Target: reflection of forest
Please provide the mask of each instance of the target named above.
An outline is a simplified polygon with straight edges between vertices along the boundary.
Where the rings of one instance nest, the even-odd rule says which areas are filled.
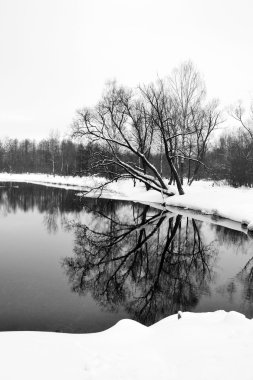
[[[210,224],[211,228],[215,231],[216,239],[218,239],[219,244],[226,244],[227,246],[234,245],[240,246],[241,249],[243,245],[248,242],[248,240],[249,236],[239,231],[232,229],[226,228],[217,224]]]
[[[233,279],[228,282],[225,289],[229,295],[232,300],[239,290],[240,293],[241,305],[239,306],[243,308],[243,313],[248,317],[252,318],[253,312],[253,257],[251,257]]]
[[[233,303],[237,297],[238,301],[238,310],[242,312],[251,319],[253,315],[253,255],[253,244],[252,237],[248,234],[242,233],[242,232],[222,227],[222,226],[209,224],[210,226],[215,232],[216,241],[219,246],[224,246],[229,251],[232,249],[241,255],[245,255],[245,264],[234,273],[236,274],[222,285],[218,290],[224,296],[226,293],[232,303]]]
[[[73,197],[73,191],[68,191],[61,189],[37,185],[22,183],[1,183],[0,192],[0,209],[1,215],[6,216],[11,213],[15,213],[19,210],[26,212],[36,210],[40,213],[44,214],[43,221],[49,233],[55,233],[58,229],[58,224],[64,225],[66,221],[66,214],[81,211],[83,206],[81,204],[79,197]]]
[[[62,212],[81,211],[82,206],[78,197],[73,197],[73,191],[67,191],[62,189],[30,184],[20,183],[1,183],[0,192],[0,206],[2,210],[6,210],[9,213],[14,213],[19,209],[25,212],[37,208],[41,213],[50,211],[52,208]]]
[[[74,257],[65,259],[63,264],[74,292],[82,294],[90,292],[100,305],[109,310],[124,308],[131,317],[149,325],[162,317],[180,310],[194,310],[202,294],[212,294],[212,301],[214,305],[216,294],[223,297],[225,305],[244,313],[249,317],[253,317],[253,260],[251,253],[253,249],[253,241],[245,234],[217,225],[207,224],[188,218],[184,218],[146,206],[125,202],[102,199],[82,198],[74,195],[75,191],[30,184],[19,184],[2,183],[0,187],[0,212],[2,216],[19,211],[37,211],[42,214],[43,222],[48,232],[56,232],[60,224],[64,229],[72,229],[75,235]],[[231,260],[239,255],[245,256],[231,277],[226,277],[226,267],[222,268],[224,275],[216,288],[215,277],[219,270],[214,264],[218,251],[231,253]],[[69,224],[68,219],[76,220]]]
[[[105,199],[82,198],[75,195],[76,191],[47,186],[24,183],[17,183],[1,182],[0,187],[0,214],[3,216],[14,213],[20,210],[26,212],[37,210],[40,213],[44,215],[43,221],[49,233],[53,233],[57,231],[60,224],[66,228],[66,216],[69,214],[77,218],[85,205],[96,210],[108,210],[111,206],[111,202]],[[113,203],[113,209],[121,208],[122,202],[118,201]],[[129,203],[125,202],[122,204],[126,205]]]
[[[75,256],[64,260],[63,264],[72,286],[73,291],[83,295],[90,291],[97,301],[107,309],[112,310],[120,306],[124,307],[132,318],[149,325],[167,315],[174,313],[179,310],[190,310],[197,304],[200,296],[203,292],[208,293],[209,289],[208,285],[212,278],[212,261],[215,253],[211,245],[207,246],[203,244],[199,223],[192,219],[183,219],[168,212],[157,211],[147,206],[137,206],[116,208],[109,202],[103,210],[90,211],[91,217],[88,224],[77,224],[73,225],[76,237],[74,250]]]

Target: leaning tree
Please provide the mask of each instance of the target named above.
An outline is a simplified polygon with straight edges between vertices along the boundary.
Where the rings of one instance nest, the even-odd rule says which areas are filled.
[[[73,137],[79,137],[100,147],[94,152],[91,162],[93,169],[110,177],[110,181],[115,181],[121,178],[130,178],[141,181],[147,188],[162,192],[166,195],[173,195],[166,180],[157,166],[154,162],[154,157],[160,154],[162,159],[166,162],[170,175],[169,183],[176,182],[179,194],[184,194],[183,187],[183,178],[186,174],[186,160],[188,164],[188,181],[192,182],[196,176],[204,157],[209,139],[211,134],[220,121],[220,115],[216,102],[205,103],[205,89],[200,76],[191,63],[182,64],[178,70],[174,71],[171,77],[146,86],[141,86],[133,91],[118,85],[114,82],[109,84],[100,102],[92,109],[85,108],[78,111],[72,126]]]

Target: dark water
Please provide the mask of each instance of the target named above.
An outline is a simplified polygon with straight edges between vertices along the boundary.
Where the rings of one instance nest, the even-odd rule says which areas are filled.
[[[146,205],[99,199],[79,198],[74,191],[27,184],[2,184],[0,191],[0,330],[32,330],[78,332],[91,332],[104,330],[123,318],[131,318],[149,325],[179,310],[200,312],[220,309],[240,311],[248,317],[253,318],[253,241],[243,233],[226,228],[152,208]]]

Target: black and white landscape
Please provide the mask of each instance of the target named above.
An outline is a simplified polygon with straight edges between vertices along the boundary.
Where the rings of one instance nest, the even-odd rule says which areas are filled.
[[[50,0],[0,0],[0,329],[0,379],[60,379],[111,380],[252,379],[253,325],[253,105],[252,5],[250,1],[152,0]]]

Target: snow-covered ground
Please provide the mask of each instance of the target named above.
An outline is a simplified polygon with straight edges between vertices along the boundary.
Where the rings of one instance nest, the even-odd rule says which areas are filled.
[[[253,189],[245,188],[244,187],[236,189],[222,184],[215,184],[211,181],[195,181],[190,187],[185,185],[185,195],[177,195],[177,189],[172,186],[171,189],[176,195],[172,197],[165,197],[161,194],[155,191],[146,191],[143,185],[138,183],[134,186],[133,181],[129,180],[124,180],[108,185],[107,190],[103,192],[103,196],[112,198],[132,200],[142,202],[153,202],[167,205],[169,207],[174,206],[189,210],[194,210],[206,215],[213,215],[216,217],[226,218],[247,226],[249,230],[253,230]],[[0,181],[13,182],[27,182],[78,190],[86,190],[90,188],[96,187],[103,183],[104,179],[97,177],[87,177],[57,176],[42,174],[16,174],[0,173]],[[101,191],[95,191],[88,194],[90,196],[101,196]]]
[[[52,187],[65,188],[65,189],[85,191],[98,187],[106,181],[104,178],[94,176],[94,177],[65,176],[31,173],[14,174],[6,173],[0,173],[0,182],[21,182],[37,184],[44,185]],[[133,181],[128,180],[126,181],[118,181],[117,183],[113,183],[109,184],[103,192],[103,196],[116,197],[123,199],[130,198],[135,196],[135,194],[139,194],[145,192],[145,190],[141,184],[137,184],[137,186],[134,186]],[[96,192],[89,192],[88,196],[101,196],[101,190],[97,190]],[[160,200],[160,196],[158,193],[158,199]]]
[[[210,214],[219,217],[226,218],[248,225],[248,229],[253,229],[253,189],[243,187],[239,188],[234,188],[224,185],[216,185],[212,182],[202,181],[194,182],[191,187],[186,187],[185,190],[186,194],[182,196],[176,195],[166,200],[166,203],[171,206],[176,206],[199,211],[204,214]]]
[[[100,179],[94,179],[90,177],[66,176],[53,175],[32,173],[13,174],[7,173],[0,173],[0,182],[24,182],[44,185],[51,186],[61,187],[70,189],[81,190],[86,189],[92,186],[98,182],[100,182]]]
[[[205,215],[212,215],[216,218],[226,218],[244,225],[248,227],[249,230],[253,230],[253,189],[244,187],[238,188],[233,188],[227,185],[220,183],[215,184],[213,181],[196,181],[190,186],[184,186],[185,194],[183,195],[178,195],[175,187],[171,186],[171,190],[175,192],[175,196],[165,198],[156,192],[155,191],[143,192],[143,190],[133,195],[135,199],[143,202],[148,201],[159,202],[164,203],[168,206],[179,207],[185,210],[193,210]]]
[[[29,332],[0,332],[0,379],[6,380],[27,379],[50,379],[115,380],[125,379],[134,380],[145,379],[174,380],[191,379],[212,380],[237,379],[252,380],[253,321],[236,312],[217,311],[212,313],[183,313],[179,320],[177,314],[166,318],[150,327],[146,327],[132,320],[123,320],[110,329],[96,334],[78,334],[74,335],[57,333]],[[192,186],[185,188],[186,194],[182,196],[176,195],[165,199],[162,194],[152,191],[146,192],[142,185],[133,186],[132,181],[123,181],[109,186],[104,196],[143,202],[156,202],[158,207],[182,207],[182,214],[190,209],[201,212],[202,216],[207,214],[228,218],[234,221],[253,225],[253,189],[234,189],[224,185],[220,186],[204,181],[195,182]],[[18,175],[2,173],[0,177],[1,182],[28,182],[79,190],[99,185],[101,178],[62,177],[39,174],[22,174]],[[98,195],[90,192],[90,196]]]
[[[0,338],[0,378],[4,380],[24,379],[29,380],[54,380],[58,379],[91,380],[155,380],[180,380],[184,379],[205,380],[236,380],[240,379],[252,380],[253,320],[246,319],[243,315],[233,312],[216,311],[218,312],[197,314],[185,312],[179,320],[176,314],[166,318],[150,327],[146,327],[131,320],[123,320],[110,329],[100,333],[75,335],[55,333],[23,332],[1,333]]]

